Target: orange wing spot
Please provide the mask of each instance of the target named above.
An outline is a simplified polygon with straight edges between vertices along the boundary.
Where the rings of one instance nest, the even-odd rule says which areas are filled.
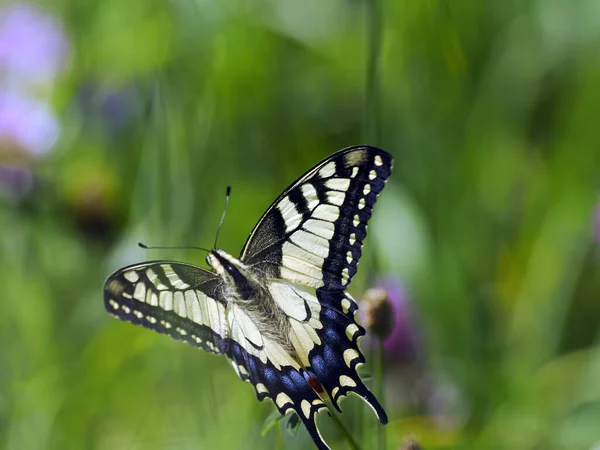
[[[321,394],[325,392],[325,390],[322,385],[320,381],[316,377],[311,374],[305,374],[305,377],[311,387],[316,393]]]

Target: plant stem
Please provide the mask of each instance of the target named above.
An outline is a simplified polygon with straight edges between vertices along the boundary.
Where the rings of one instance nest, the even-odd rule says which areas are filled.
[[[380,134],[379,100],[380,96],[380,56],[381,40],[382,36],[381,31],[381,25],[380,6],[378,0],[367,0],[366,10],[367,30],[367,36],[368,40],[366,74],[364,124],[363,137],[366,143],[377,145],[379,144]]]
[[[281,428],[282,426],[280,422],[276,427],[275,434],[276,432],[277,448],[279,450],[284,450],[284,445],[282,432]]]
[[[359,446],[350,433],[341,421],[336,411],[333,410],[333,408],[330,408],[330,415],[338,429],[342,434],[347,442],[349,446],[352,450],[360,450]]]
[[[374,370],[373,379],[375,395],[383,405],[384,401],[383,374],[383,358],[384,354],[383,349],[383,340],[376,338],[374,341],[375,352],[374,350]],[[385,450],[386,446],[385,431],[383,426],[377,426],[377,444],[376,448],[379,450]]]

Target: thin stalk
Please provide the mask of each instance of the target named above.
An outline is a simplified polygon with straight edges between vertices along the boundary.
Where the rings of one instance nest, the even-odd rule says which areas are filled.
[[[275,434],[276,432],[277,449],[280,450],[284,450],[284,444],[282,431],[281,429],[282,425],[280,422],[276,427]]]
[[[375,351],[374,352],[373,380],[375,395],[384,406],[383,366],[383,358],[384,354],[383,345],[383,340],[376,338],[375,337],[374,342]],[[377,443],[376,448],[379,450],[385,450],[386,444],[385,430],[383,426],[377,426]]]
[[[382,37],[381,28],[382,30],[379,0],[367,0],[366,10],[367,32],[367,56],[366,75],[363,136],[364,134],[365,143],[379,145],[380,133],[380,53]]]
[[[338,414],[330,408],[330,415],[338,429],[344,437],[349,446],[353,450],[360,450],[359,446],[345,426],[343,424],[338,416]]]

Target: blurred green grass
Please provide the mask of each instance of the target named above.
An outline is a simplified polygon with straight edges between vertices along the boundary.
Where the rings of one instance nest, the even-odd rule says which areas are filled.
[[[0,199],[0,284],[4,289],[0,329],[0,444],[5,449],[275,448],[275,433],[260,437],[261,425],[273,406],[257,402],[251,388],[238,380],[227,361],[109,318],[103,310],[102,284],[109,272],[127,263],[163,257],[203,264],[203,255],[190,251],[145,252],[136,243],[211,246],[221,212],[225,185],[234,189],[219,245],[235,254],[266,207],[295,177],[332,152],[363,141],[365,125],[376,112],[380,120],[376,144],[395,155],[395,171],[373,217],[360,272],[350,290],[357,297],[378,278],[391,277],[405,285],[415,312],[421,352],[417,369],[386,362],[387,447],[397,449],[405,436],[414,435],[425,448],[493,449],[587,449],[600,442],[599,251],[594,235],[594,210],[599,199],[600,135],[596,121],[600,114],[600,9],[594,0],[572,3],[555,0],[508,2],[453,1],[381,2],[381,85],[377,111],[364,111],[367,55],[366,3],[355,1],[172,2],[107,0],[95,3],[55,0],[42,9],[62,25],[71,47],[64,68],[51,83],[25,88],[55,110],[61,129],[59,140],[43,157],[23,151],[18,167],[36,174],[36,187],[19,198],[7,191]],[[346,400],[343,417],[368,442],[378,424],[355,398]],[[418,397],[422,378],[446,381],[452,395],[411,401],[396,395],[400,390]],[[285,449],[306,448],[311,439],[301,430],[297,439],[284,435]],[[344,444],[324,416],[319,422],[334,449]],[[0,167],[10,159],[4,138],[0,147]]]

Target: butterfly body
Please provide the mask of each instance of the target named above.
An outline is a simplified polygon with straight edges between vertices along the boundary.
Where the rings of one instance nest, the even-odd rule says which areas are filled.
[[[172,261],[152,261],[123,268],[110,276],[105,285],[105,305],[108,312],[119,318],[171,336],[213,353],[226,354],[240,378],[253,384],[258,399],[271,398],[282,415],[296,411],[319,449],[328,449],[316,425],[316,413],[327,408],[323,400],[328,400],[339,410],[338,400],[350,393],[358,395],[368,403],[382,423],[388,422],[385,411],[360,378],[356,369],[365,361],[357,343],[365,330],[355,321],[356,301],[345,291],[356,271],[373,205],[391,171],[392,159],[388,153],[374,147],[358,146],[340,151],[318,164],[284,191],[267,210],[250,235],[238,259],[221,249],[211,251],[205,259],[212,270]]]

